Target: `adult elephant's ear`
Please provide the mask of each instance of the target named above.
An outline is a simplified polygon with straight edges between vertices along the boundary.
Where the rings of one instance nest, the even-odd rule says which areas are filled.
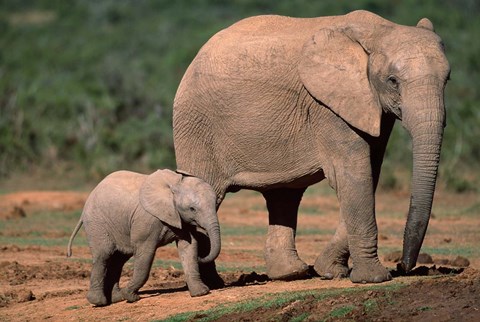
[[[380,136],[380,123],[382,110],[377,98],[372,91],[368,78],[368,54],[360,44],[350,38],[342,30],[322,29],[304,44],[298,68],[301,81],[312,96],[325,105],[347,122],[354,127],[373,136]]]
[[[148,176],[140,189],[139,194],[140,204],[148,213],[157,218],[164,223],[173,227],[180,228],[182,225],[180,216],[176,209],[174,202],[174,196],[172,191],[182,179],[182,175],[169,170],[157,170],[157,171]]]

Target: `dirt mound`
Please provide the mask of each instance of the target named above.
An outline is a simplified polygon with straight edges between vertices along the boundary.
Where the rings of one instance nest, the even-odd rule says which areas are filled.
[[[268,305],[249,312],[233,313],[222,316],[218,321],[290,321],[294,319],[304,321],[332,321],[336,320],[359,321],[451,321],[455,320],[470,321],[478,320],[480,305],[480,271],[469,268],[454,278],[446,276],[419,280],[403,287],[390,289],[386,288],[372,289],[365,292],[353,291],[349,294],[345,294],[324,298],[321,293],[308,294],[303,297],[281,305]],[[189,321],[201,320],[206,317],[199,314]]]
[[[43,265],[23,265],[15,261],[12,262],[8,261],[0,262],[0,276],[3,280],[8,281],[9,285],[19,285],[33,279],[52,280],[63,279],[82,278],[86,278],[90,276],[90,266],[85,263],[73,262],[64,263],[56,262],[47,262]]]
[[[84,192],[62,191],[27,191],[25,192],[21,192],[6,194],[0,196],[0,219],[6,219],[24,217],[32,212],[41,211],[68,211],[82,209],[88,195],[89,194]]]

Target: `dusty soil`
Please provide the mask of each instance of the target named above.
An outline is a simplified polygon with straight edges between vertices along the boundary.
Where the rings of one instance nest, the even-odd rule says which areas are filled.
[[[444,192],[437,193],[433,215],[423,247],[432,253],[421,256],[418,267],[411,276],[405,276],[395,266],[400,254],[405,213],[408,207],[408,194],[404,192],[382,193],[377,197],[380,255],[382,262],[393,272],[394,280],[377,286],[353,284],[347,279],[329,281],[323,280],[313,274],[311,278],[298,281],[270,281],[265,274],[263,256],[264,232],[267,226],[267,215],[262,197],[254,192],[241,192],[227,197],[219,212],[222,229],[222,252],[217,261],[227,286],[202,297],[191,298],[183,281],[183,272],[170,265],[158,265],[153,268],[148,282],[142,289],[140,301],[130,304],[124,302],[100,308],[92,307],[85,298],[88,287],[91,264],[88,247],[84,244],[74,245],[72,258],[65,258],[66,245],[0,243],[0,320],[11,321],[78,321],[161,320],[178,313],[196,312],[187,319],[198,320],[210,317],[201,311],[230,305],[248,300],[265,301],[277,294],[291,294],[295,291],[311,291],[296,299],[258,308],[253,312],[233,311],[215,319],[222,321],[288,321],[292,319],[311,321],[325,320],[422,321],[480,320],[480,233],[480,202],[477,194],[454,195]],[[338,217],[338,207],[335,196],[319,189],[305,195],[300,211],[297,244],[300,257],[311,265],[334,231]],[[46,212],[68,213],[81,209],[88,194],[75,192],[32,192],[9,193],[0,197],[0,223],[19,222]],[[165,262],[178,262],[177,249],[172,245],[157,249],[156,258]],[[49,233],[41,237],[46,239],[68,238],[60,228],[50,227]],[[0,237],[20,236],[23,230],[13,231],[2,229]],[[130,264],[124,270],[122,283],[127,282],[132,272]],[[73,218],[69,224],[73,230],[77,218]]]

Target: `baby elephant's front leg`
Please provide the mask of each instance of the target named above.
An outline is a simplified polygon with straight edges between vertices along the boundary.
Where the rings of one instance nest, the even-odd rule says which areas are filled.
[[[156,244],[153,242],[145,242],[144,244],[137,248],[136,252],[134,256],[134,268],[133,275],[130,281],[127,286],[122,290],[123,298],[131,303],[139,300],[138,290],[145,284],[148,279],[155,254],[156,248]]]
[[[191,236],[191,242],[181,239],[177,241],[178,252],[180,257],[181,262],[184,270],[185,278],[190,294],[193,297],[205,295],[209,293],[209,288],[201,280],[199,271],[197,241]]]

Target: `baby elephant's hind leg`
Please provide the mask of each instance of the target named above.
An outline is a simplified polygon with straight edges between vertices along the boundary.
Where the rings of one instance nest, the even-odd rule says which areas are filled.
[[[89,290],[87,294],[87,300],[92,304],[98,306],[104,306],[109,304],[109,300],[107,298],[105,294],[105,278],[107,274],[107,267],[108,255],[104,253],[93,255],[93,262],[90,280],[90,286]]]
[[[121,289],[119,285],[119,282],[124,264],[125,264],[132,255],[127,255],[122,253],[116,252],[112,257],[107,269],[107,278],[108,286],[107,290],[111,290],[111,303],[116,303],[125,300]]]

